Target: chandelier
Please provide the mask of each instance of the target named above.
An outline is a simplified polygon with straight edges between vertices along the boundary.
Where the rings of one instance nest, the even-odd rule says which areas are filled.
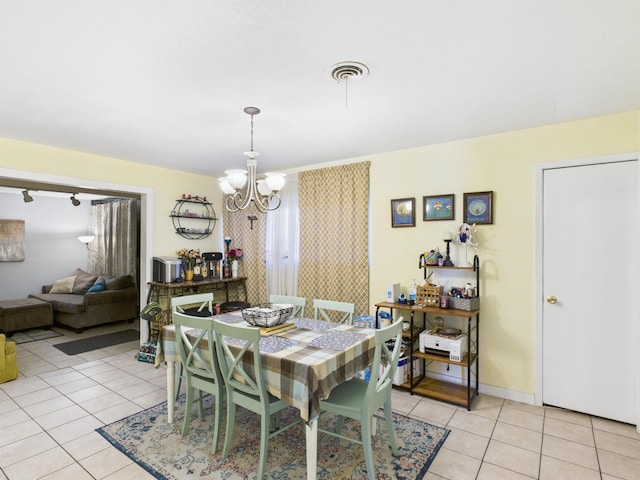
[[[244,112],[251,116],[251,149],[243,154],[247,156],[247,170],[233,169],[225,171],[226,176],[219,179],[220,188],[226,196],[225,201],[227,210],[232,212],[246,209],[253,202],[261,213],[277,209],[282,202],[278,193],[283,187],[285,183],[285,173],[266,173],[264,179],[257,179],[256,172],[257,162],[256,157],[261,155],[253,150],[253,117],[260,113],[260,109],[255,107],[245,107]]]

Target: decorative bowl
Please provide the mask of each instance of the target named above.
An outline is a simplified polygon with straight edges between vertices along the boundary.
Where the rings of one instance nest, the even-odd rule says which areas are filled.
[[[242,309],[243,318],[251,325],[264,328],[270,328],[281,324],[288,320],[292,315],[294,307],[292,304],[285,304],[265,303]]]

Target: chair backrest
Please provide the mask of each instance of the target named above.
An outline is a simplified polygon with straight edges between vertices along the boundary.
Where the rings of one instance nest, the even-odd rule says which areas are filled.
[[[260,329],[252,327],[246,327],[227,323],[213,319],[216,337],[217,353],[223,380],[229,389],[254,397],[261,402],[268,402],[268,396],[263,375],[260,351]],[[243,359],[244,355],[253,355],[252,368],[244,368]],[[231,349],[232,339],[240,340]]]
[[[201,316],[199,317],[213,316],[213,292],[181,296],[171,298],[171,307],[172,317],[175,312],[182,313],[187,313],[193,316]],[[187,310],[183,307],[190,306],[195,307]]]
[[[387,327],[376,330],[375,335],[375,350],[368,387],[365,396],[369,398],[371,402],[375,396],[382,399],[386,392],[392,388],[392,384],[397,368],[402,348],[402,333],[403,317],[399,317],[394,323]],[[384,372],[380,373],[380,365],[385,365]],[[393,341],[393,346],[390,346],[391,341]]]
[[[326,300],[318,299],[314,299],[313,305],[314,307],[314,318],[317,320],[322,320],[331,321],[344,324],[352,325],[355,305],[351,303]],[[339,315],[332,314],[329,312],[339,312]]]
[[[173,320],[176,331],[176,337],[182,365],[189,374],[208,379],[221,385],[222,378],[215,350],[215,335],[213,331],[213,320],[209,318],[197,317],[177,312],[173,312]]]
[[[293,317],[304,317],[306,304],[306,298],[300,297],[271,294],[269,298],[270,303],[289,304],[294,304]]]

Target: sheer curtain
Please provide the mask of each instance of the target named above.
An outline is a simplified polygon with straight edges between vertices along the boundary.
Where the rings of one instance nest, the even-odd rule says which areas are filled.
[[[288,178],[285,188],[280,192],[281,198],[281,204],[278,209],[267,213],[266,220],[266,243],[265,247],[267,282],[267,295],[273,294],[297,296],[298,288],[299,246],[298,182],[296,178]]]
[[[134,199],[112,198],[108,199],[92,201],[89,217],[89,232],[97,238],[89,244],[88,268],[91,273],[110,275],[118,275],[131,274],[138,284],[137,274],[138,256],[138,202]]]

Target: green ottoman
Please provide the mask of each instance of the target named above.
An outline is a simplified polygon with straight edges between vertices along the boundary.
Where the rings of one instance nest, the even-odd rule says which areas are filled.
[[[50,328],[53,323],[53,316],[52,307],[50,303],[34,298],[24,298],[26,299],[4,300],[0,300],[0,331],[9,334],[18,331],[46,327]]]

